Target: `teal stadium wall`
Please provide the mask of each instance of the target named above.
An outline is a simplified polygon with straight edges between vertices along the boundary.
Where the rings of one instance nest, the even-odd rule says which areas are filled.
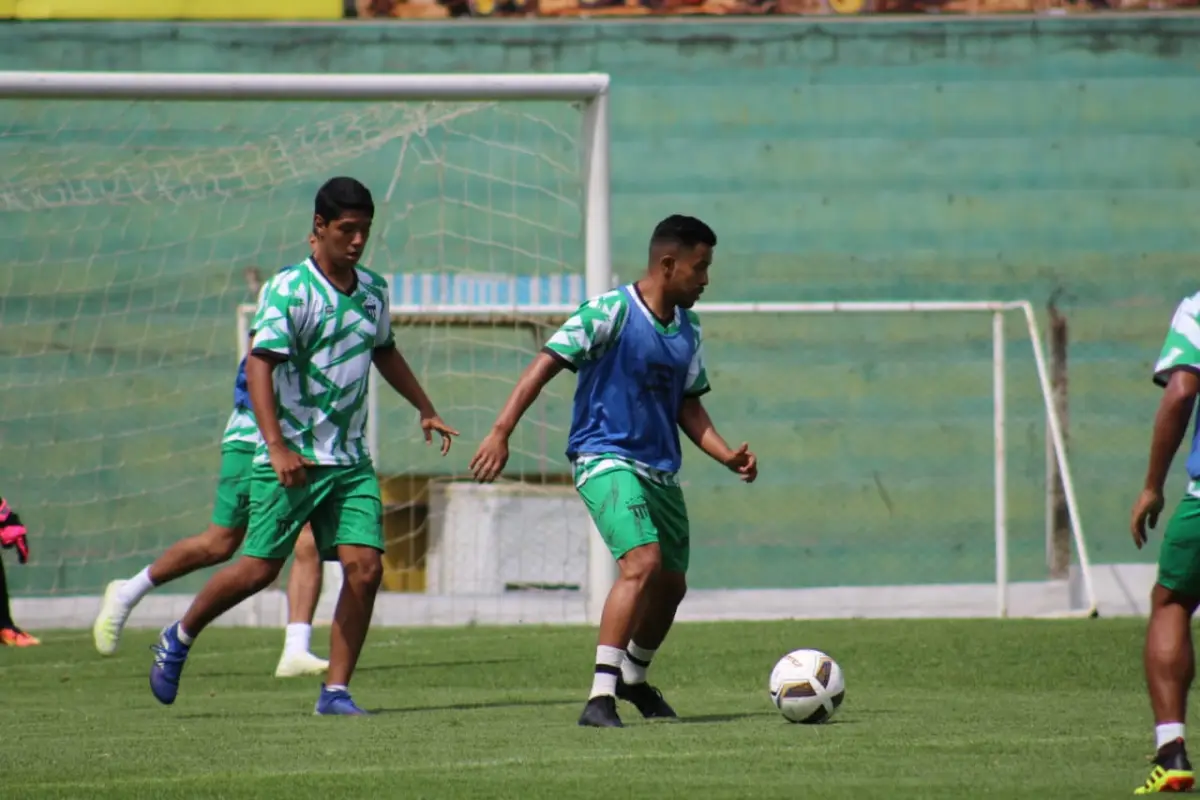
[[[1127,509],[1139,486],[1156,395],[1148,376],[1175,302],[1197,289],[1200,245],[1200,17],[1110,17],[1085,20],[690,21],[657,23],[244,25],[23,23],[0,26],[0,69],[437,72],[603,70],[612,74],[612,240],[619,275],[637,270],[650,224],[671,211],[694,213],[717,226],[722,241],[710,300],[944,299],[1029,298],[1039,306],[1060,286],[1071,325],[1071,436],[1079,496],[1094,558],[1105,563],[1145,559],[1128,545]],[[56,112],[0,103],[0,152],[10,151],[0,181],[0,349],[3,488],[30,520],[37,563],[9,578],[25,594],[91,593],[206,521],[216,463],[215,442],[228,410],[235,304],[249,300],[238,276],[248,257],[282,253],[303,231],[238,226],[239,193],[206,201],[221,236],[190,240],[191,216],[140,233],[137,208],[94,207],[29,214],[21,193],[40,180],[11,160],[13,148],[38,138],[73,137],[72,158],[89,159],[98,145],[154,146],[154,139],[123,139],[136,116],[116,120],[77,106]],[[687,471],[694,523],[694,586],[793,586],[987,580],[992,571],[990,330],[986,319],[912,317],[706,321],[714,385],[709,404],[731,438],[751,440],[763,456],[762,481],[749,491],[692,455]],[[1026,345],[1016,319],[1009,324],[1013,577],[1044,576],[1041,419]],[[466,435],[448,464],[438,464],[414,447],[390,447],[380,456],[384,470],[462,470],[501,393],[457,418]],[[273,116],[260,112],[242,125],[272,133]],[[166,250],[145,247],[164,226],[172,227]],[[384,427],[411,424],[389,405]],[[293,187],[302,207],[316,185]],[[32,223],[61,235],[24,235]],[[404,192],[437,191],[418,180]]]

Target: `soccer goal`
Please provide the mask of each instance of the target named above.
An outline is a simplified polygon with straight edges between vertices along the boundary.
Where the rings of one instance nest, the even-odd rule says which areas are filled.
[[[699,305],[714,392],[705,400],[728,437],[751,441],[764,463],[759,483],[746,488],[687,447],[684,474],[693,526],[693,591],[681,613],[692,620],[851,616],[1089,616],[1098,605],[1074,485],[1033,308],[1027,300],[1002,302],[821,302],[703,303]],[[420,569],[422,601],[389,602],[390,613],[401,621],[580,621],[603,598],[582,592],[590,575],[605,576],[588,548],[589,521],[570,489],[563,454],[572,378],[565,375],[527,417],[514,439],[514,463],[501,485],[480,487],[461,474],[402,481],[393,509],[405,511],[398,561]],[[566,275],[521,276],[433,273],[392,275],[394,326],[411,359],[454,417],[468,416],[474,426],[488,424],[526,362],[587,293],[582,277]],[[1044,544],[1049,469],[1041,458],[1048,448],[1062,478],[1075,551],[1070,580],[1049,580]],[[415,449],[411,412],[373,390],[372,452]],[[239,341],[245,341],[253,305],[239,309]]]

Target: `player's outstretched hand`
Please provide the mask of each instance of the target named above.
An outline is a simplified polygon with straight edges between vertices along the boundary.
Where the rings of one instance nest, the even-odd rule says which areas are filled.
[[[270,462],[282,486],[290,488],[304,485],[307,481],[306,467],[315,466],[312,462],[285,446],[281,444],[268,448]]]
[[[1148,540],[1147,525],[1152,529],[1156,527],[1159,515],[1164,507],[1164,499],[1161,492],[1153,489],[1144,489],[1135,503],[1132,514],[1130,530],[1136,547],[1140,549]]]
[[[501,473],[506,465],[509,455],[507,437],[493,430],[481,443],[469,466],[476,480],[482,483],[489,483],[495,480]]]
[[[749,449],[747,443],[742,443],[740,447],[731,454],[724,462],[725,466],[739,475],[742,481],[750,484],[757,478],[757,458]]]
[[[437,432],[441,437],[441,455],[446,455],[450,449],[452,442],[452,437],[460,435],[458,431],[450,427],[437,415],[421,418],[421,425],[426,443],[431,444],[433,432]]]

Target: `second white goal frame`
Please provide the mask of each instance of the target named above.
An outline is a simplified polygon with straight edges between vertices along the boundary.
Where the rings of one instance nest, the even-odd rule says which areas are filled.
[[[1086,607],[1066,610],[1060,616],[1095,616],[1098,602],[1061,421],[1054,402],[1045,354],[1033,306],[1029,300],[1008,301],[919,301],[763,302],[699,303],[694,310],[702,317],[733,314],[839,314],[944,313],[990,314],[992,325],[994,528],[995,554],[996,617],[1009,616],[1009,597],[1006,376],[1006,313],[1019,312],[1030,341],[1046,417],[1050,449],[1058,466],[1069,516]],[[440,305],[399,305],[392,308],[393,319],[404,324],[519,323],[547,326],[559,324],[577,308],[570,304],[500,305],[444,304]],[[616,572],[609,551],[589,545],[588,581],[586,603],[588,620],[596,622]],[[237,330],[239,353],[244,353],[254,306],[244,305],[238,308]],[[372,420],[376,418],[378,381],[372,380],[368,405]],[[370,452],[378,452],[379,436],[377,425],[369,424],[368,436]],[[592,544],[600,538],[593,530]],[[593,294],[590,279],[587,293]]]

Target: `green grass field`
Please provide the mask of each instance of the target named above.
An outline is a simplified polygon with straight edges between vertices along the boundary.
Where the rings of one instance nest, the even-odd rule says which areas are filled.
[[[579,729],[575,722],[589,682],[593,632],[583,628],[378,629],[373,632],[354,683],[356,700],[379,714],[363,719],[312,717],[316,683],[311,679],[277,680],[270,676],[282,639],[281,631],[214,630],[201,638],[185,672],[180,698],[172,708],[159,707],[146,688],[151,632],[132,632],[113,659],[100,659],[83,632],[48,633],[43,648],[0,651],[3,797],[8,798],[477,798],[604,798],[625,797],[796,798],[1121,797],[1143,779],[1153,738],[1140,673],[1141,620],[1089,621],[869,621],[681,624],[652,671],[682,716],[681,723],[643,723],[624,705],[625,730]],[[823,726],[790,725],[774,712],[765,693],[767,674],[779,654],[802,645],[826,649],[844,666],[848,698],[834,722]]]

